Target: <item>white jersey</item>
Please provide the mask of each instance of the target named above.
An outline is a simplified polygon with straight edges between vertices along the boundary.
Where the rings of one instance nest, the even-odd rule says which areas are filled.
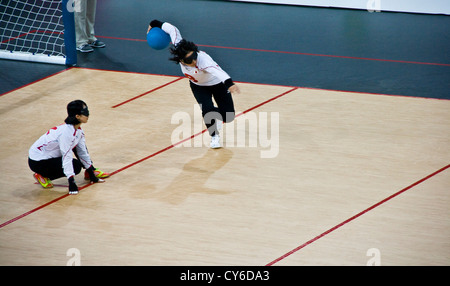
[[[86,169],[90,167],[92,163],[86,147],[84,131],[81,128],[75,129],[73,125],[69,124],[63,124],[52,128],[38,139],[31,147],[29,150],[29,158],[33,160],[38,161],[54,158],[62,157],[62,164],[66,177],[68,178],[75,175],[72,162],[73,156],[72,151],[75,147],[78,155],[81,162]]]
[[[224,82],[231,77],[206,53],[201,50],[198,54],[196,66],[192,67],[180,63],[180,66],[183,73],[190,81],[198,85],[203,86],[209,86]],[[176,27],[169,23],[165,22],[162,26],[162,30],[169,34],[171,38],[172,43],[175,45],[181,41],[182,39],[181,33],[179,31]]]

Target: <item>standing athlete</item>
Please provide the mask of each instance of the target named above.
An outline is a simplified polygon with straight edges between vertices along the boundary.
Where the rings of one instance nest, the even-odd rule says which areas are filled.
[[[86,169],[84,177],[92,182],[103,182],[102,178],[109,177],[109,174],[94,168],[89,154],[87,150],[84,133],[81,127],[81,123],[87,123],[89,116],[89,111],[86,104],[80,100],[71,101],[67,106],[68,117],[65,120],[65,124],[60,125],[52,128],[38,139],[30,148],[28,161],[30,169],[35,172],[34,177],[41,185],[44,188],[53,188],[51,180],[66,176],[69,183],[69,194],[78,194],[79,191],[74,179],[75,175],[80,173],[82,168]],[[74,152],[78,159],[72,157]]]
[[[182,72],[190,81],[190,86],[194,96],[201,108],[204,121],[211,136],[210,148],[221,148],[219,132],[223,121],[227,123],[233,121],[235,117],[234,105],[231,93],[240,93],[238,86],[234,84],[231,78],[207,53],[200,51],[194,43],[183,39],[178,29],[173,25],[167,22],[163,22],[156,20],[152,20],[148,28],[147,33],[154,27],[158,27],[170,35],[173,46],[169,49],[173,57],[169,59],[180,65]],[[213,97],[217,107],[213,103]]]

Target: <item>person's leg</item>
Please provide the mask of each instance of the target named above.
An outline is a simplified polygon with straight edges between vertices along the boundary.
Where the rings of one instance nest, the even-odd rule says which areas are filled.
[[[209,134],[212,136],[216,135],[217,131],[216,126],[216,120],[222,120],[222,117],[218,108],[214,106],[212,98],[212,88],[208,86],[199,86],[190,82],[191,89],[196,99],[202,110],[202,114],[205,124],[208,129]]]
[[[94,50],[89,45],[89,37],[87,28],[86,24],[87,20],[87,4],[88,0],[77,0],[76,2],[74,14],[75,24],[76,42],[77,50],[83,52],[91,52]]]
[[[51,180],[57,179],[65,176],[64,171],[62,165],[62,157],[54,158],[39,161],[35,161],[30,159],[28,160],[30,169],[34,172],[42,176]],[[75,175],[81,173],[82,166],[81,162],[74,158],[72,162]]]
[[[77,0],[74,13],[75,23],[76,39],[76,43],[77,47],[88,43],[88,36],[86,32],[86,1],[88,0]]]
[[[235,113],[234,104],[231,93],[228,90],[224,84],[218,84],[213,87],[213,95],[214,99],[218,106],[218,109],[222,117],[223,121],[223,122],[228,123],[233,121],[235,117]]]
[[[97,4],[97,0],[88,0],[86,4],[86,32],[90,46],[96,48],[102,48],[106,46],[103,42],[99,41],[95,36],[95,30],[94,25],[95,27],[96,12]]]

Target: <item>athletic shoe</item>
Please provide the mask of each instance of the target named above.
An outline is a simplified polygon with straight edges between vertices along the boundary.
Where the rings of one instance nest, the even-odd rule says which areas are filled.
[[[76,49],[81,52],[84,53],[89,53],[94,51],[94,49],[88,44],[85,44],[78,46]]]
[[[95,41],[91,43],[89,43],[90,46],[94,48],[103,48],[107,45],[106,44],[98,40]]]
[[[103,172],[97,168],[94,171],[95,176],[100,179],[106,178],[110,176],[110,174],[109,173]],[[90,180],[89,174],[88,173],[86,169],[84,176],[85,181],[86,180]]]
[[[220,137],[219,135],[215,135],[211,137],[211,138],[210,148],[217,149],[215,148],[219,148],[221,147],[220,142]]]
[[[42,187],[47,189],[49,188],[53,188],[53,184],[50,179],[47,178],[37,173],[36,172],[33,176],[36,180],[37,182],[41,184]]]

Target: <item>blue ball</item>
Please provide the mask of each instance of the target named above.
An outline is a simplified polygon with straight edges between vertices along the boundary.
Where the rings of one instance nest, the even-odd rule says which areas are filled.
[[[151,29],[147,35],[147,41],[150,47],[156,50],[160,50],[164,49],[168,47],[171,41],[169,34],[168,34],[161,29],[157,27],[155,27]]]

